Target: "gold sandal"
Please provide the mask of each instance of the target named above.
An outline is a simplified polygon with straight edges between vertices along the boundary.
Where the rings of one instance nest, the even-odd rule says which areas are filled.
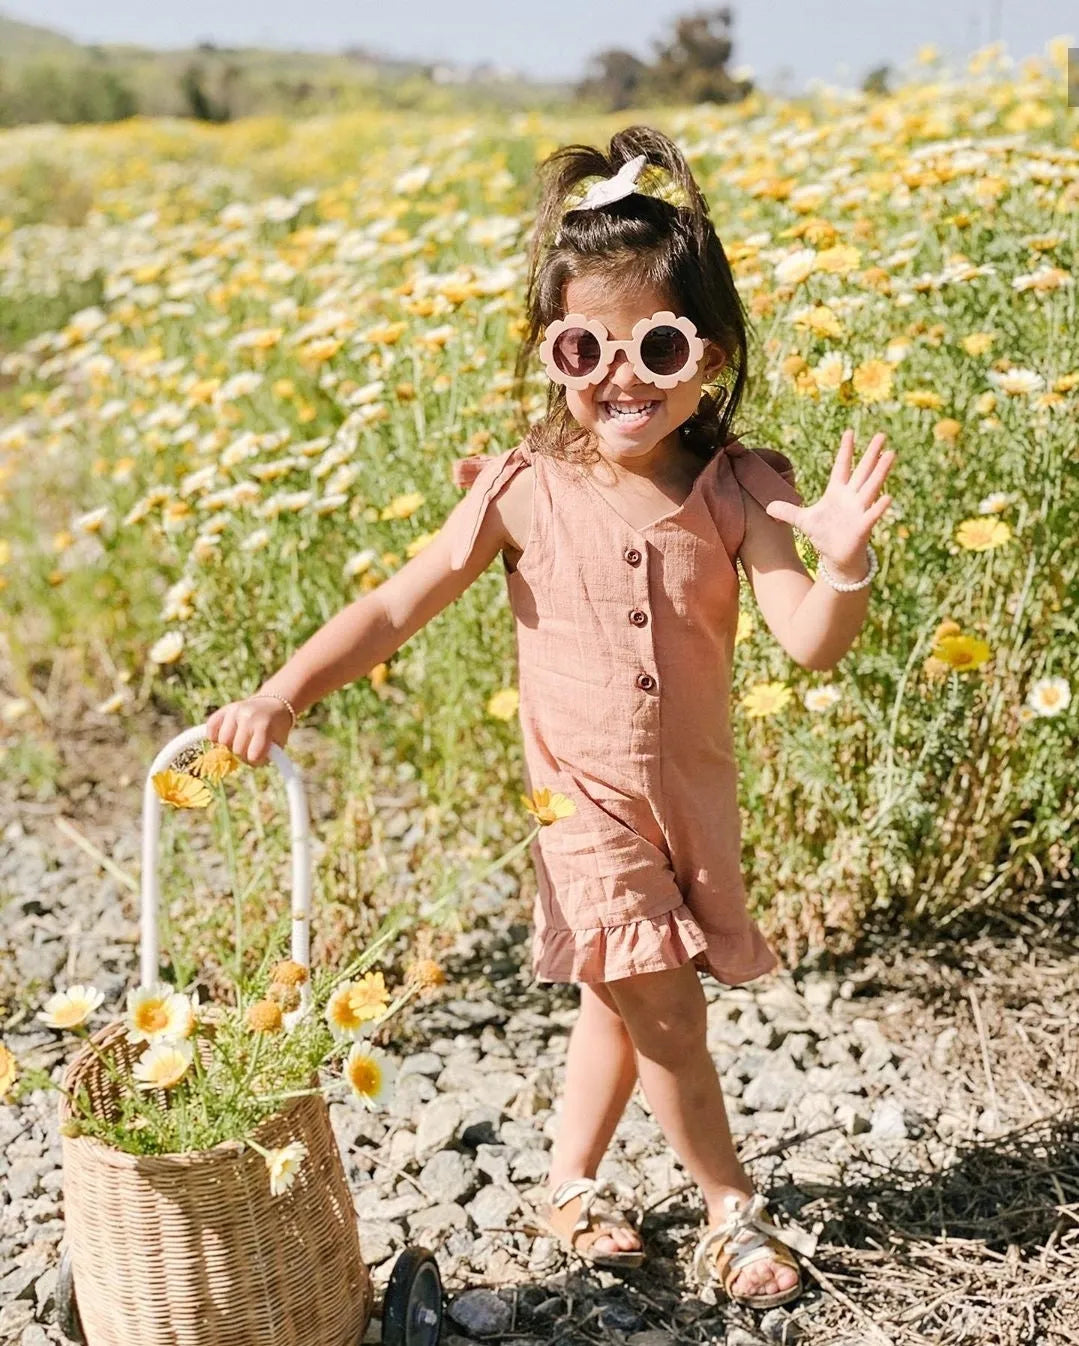
[[[816,1250],[816,1236],[801,1228],[780,1229],[763,1218],[768,1201],[758,1194],[743,1203],[733,1194],[725,1198],[726,1217],[721,1223],[709,1228],[699,1240],[694,1254],[693,1271],[700,1285],[718,1283],[727,1297],[733,1302],[757,1309],[765,1309],[787,1303],[801,1295],[803,1288],[800,1267],[788,1248],[811,1257]],[[787,1289],[770,1294],[738,1294],[730,1288],[741,1270],[752,1263],[766,1258],[780,1266],[788,1267],[797,1272],[798,1280]],[[720,1245],[718,1255],[714,1250],[716,1244]]]
[[[593,1251],[595,1242],[615,1227],[640,1229],[642,1214],[633,1191],[621,1184],[582,1177],[565,1181],[552,1193],[549,1202],[537,1211],[545,1231],[557,1238],[561,1245],[595,1266],[617,1268],[632,1268],[640,1266],[646,1256],[643,1247],[615,1252]],[[567,1232],[567,1223],[573,1221]]]

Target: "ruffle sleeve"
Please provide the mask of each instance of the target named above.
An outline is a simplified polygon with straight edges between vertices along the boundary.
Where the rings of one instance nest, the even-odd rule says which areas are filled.
[[[796,484],[795,470],[790,459],[780,451],[767,448],[751,449],[739,442],[734,442],[726,446],[725,455],[737,486],[745,490],[763,508],[771,501],[780,499],[802,507],[805,502]],[[741,548],[745,528],[744,505],[740,494],[736,489],[738,507],[736,513],[741,522],[737,526],[737,535],[726,539],[732,556]]]
[[[476,455],[455,460],[451,467],[454,484],[469,492],[451,513],[443,527],[449,531],[451,544],[450,563],[452,569],[461,569],[466,563],[476,541],[481,524],[490,504],[520,469],[531,464],[528,450],[521,444],[498,455]]]

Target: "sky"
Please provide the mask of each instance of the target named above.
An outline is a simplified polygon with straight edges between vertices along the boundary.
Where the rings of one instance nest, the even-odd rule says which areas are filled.
[[[503,0],[317,0],[298,9],[294,0],[187,0],[182,4],[151,4],[139,0],[0,0],[0,14],[55,28],[83,41],[131,42],[154,46],[186,46],[198,41],[327,50],[353,45],[390,56],[465,64],[489,61],[540,79],[577,79],[594,52],[617,46],[646,59],[677,14],[718,7],[715,0],[548,0],[533,9]],[[1072,0],[906,0],[757,0],[734,8],[734,65],[749,65],[759,83],[768,90],[800,91],[813,79],[856,86],[870,69],[886,62],[898,68],[911,61],[921,44],[932,43],[956,60],[999,37],[1015,59],[1041,52],[1048,38],[1079,31],[1079,6]]]

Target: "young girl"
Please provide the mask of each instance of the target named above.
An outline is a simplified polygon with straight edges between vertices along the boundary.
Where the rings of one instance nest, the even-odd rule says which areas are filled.
[[[532,967],[539,980],[579,982],[582,1006],[569,1043],[559,1133],[553,1145],[545,1223],[566,1245],[599,1265],[639,1265],[644,1255],[637,1202],[594,1176],[637,1080],[665,1136],[701,1188],[709,1219],[694,1256],[695,1274],[740,1302],[762,1307],[795,1298],[802,1286],[789,1245],[808,1252],[808,1235],[770,1223],[734,1150],[717,1073],[707,1046],[702,970],[733,986],[774,969],[777,960],[745,909],[729,698],[741,560],[766,623],[791,658],[814,671],[833,668],[862,626],[876,559],[867,539],[891,500],[878,494],[895,458],[876,434],[853,470],[853,433],[844,433],[823,497],[805,507],[787,457],[733,440],[732,425],[746,378],[746,323],[727,260],[687,163],[668,137],[639,125],[615,134],[607,150],[570,145],[545,160],[528,289],[528,328],[518,368],[538,349],[550,381],[547,415],[515,447],[494,457],[458,460],[456,479],[472,486],[433,541],[390,579],[328,621],[255,695],[217,710],[207,721],[210,736],[253,765],[263,763],[306,707],[384,661],[502,555],[516,627],[520,714],[528,784],[566,794],[576,811],[540,831],[531,849],[538,877]],[[793,524],[820,554],[819,576],[812,582],[794,549]]]

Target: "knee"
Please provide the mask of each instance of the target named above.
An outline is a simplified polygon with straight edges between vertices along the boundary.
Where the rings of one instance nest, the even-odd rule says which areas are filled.
[[[691,969],[692,976],[678,976],[665,972],[631,978],[612,984],[612,995],[637,1051],[666,1068],[677,1069],[695,1056],[706,1043],[706,1004],[696,971]]]

